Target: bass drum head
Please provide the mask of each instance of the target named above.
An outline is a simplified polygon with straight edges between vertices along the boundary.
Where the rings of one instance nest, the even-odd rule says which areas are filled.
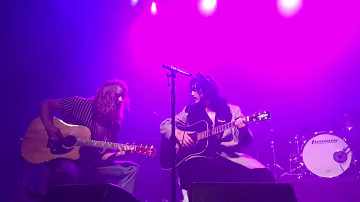
[[[314,137],[309,140],[304,147],[302,156],[305,166],[314,174],[320,177],[331,178],[336,177],[340,175],[346,171],[349,167],[351,163],[352,159],[352,152],[349,152],[350,150],[347,143],[342,139],[334,135],[328,134],[322,134]],[[339,151],[343,151],[345,149],[347,150],[341,155]],[[337,158],[338,162],[334,159]],[[333,155],[338,152],[335,156]],[[340,162],[339,158],[342,160]]]

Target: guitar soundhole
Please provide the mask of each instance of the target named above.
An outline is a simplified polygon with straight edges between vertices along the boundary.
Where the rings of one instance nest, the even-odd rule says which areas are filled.
[[[51,146],[50,150],[52,154],[64,154],[70,152],[76,144],[77,139],[76,138],[76,137],[69,135],[70,136],[66,136],[63,140],[59,141],[57,141],[53,142],[52,146]]]
[[[63,141],[63,146],[67,148],[71,148],[75,146],[77,140],[76,137],[75,137],[71,135],[67,136],[66,136]]]

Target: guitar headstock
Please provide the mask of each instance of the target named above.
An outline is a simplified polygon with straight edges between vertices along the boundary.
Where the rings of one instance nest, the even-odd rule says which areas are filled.
[[[269,111],[265,111],[263,112],[255,113],[247,117],[248,122],[260,122],[267,121],[271,120],[271,115]]]
[[[147,156],[154,157],[156,153],[156,149],[153,146],[143,145],[142,144],[140,145],[135,146],[135,151],[136,153],[141,154]]]

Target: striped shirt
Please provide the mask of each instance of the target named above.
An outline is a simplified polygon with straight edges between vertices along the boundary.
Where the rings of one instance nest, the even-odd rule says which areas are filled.
[[[94,113],[93,108],[93,104],[94,102],[92,98],[85,98],[77,96],[73,96],[65,98],[59,100],[60,112],[63,117],[63,119],[66,123],[85,126],[89,128],[91,132],[91,139],[94,139],[104,141],[117,141],[118,133],[113,135],[111,139],[107,137],[107,132],[104,133],[104,131],[108,131],[102,127],[100,129],[94,121],[93,118]],[[108,150],[89,147],[83,147],[82,149],[86,155],[83,155],[83,159],[88,159],[84,161],[95,161],[99,159],[93,157],[98,156],[106,151],[112,152],[115,150],[108,149]],[[101,132],[95,132],[100,130]],[[104,134],[98,134],[102,133]]]
[[[85,98],[77,96],[73,96],[65,98],[59,100],[60,112],[63,117],[65,122],[71,124],[77,125],[81,125],[85,126],[89,128],[92,134],[92,139],[101,140],[107,141],[106,140],[112,141],[117,143],[120,130],[120,122],[117,126],[116,124],[109,128],[105,128],[96,123],[93,118],[94,117],[93,104],[94,102],[92,98]]]
[[[63,117],[65,122],[70,124],[81,125],[88,127],[93,133],[94,129],[92,124],[93,118],[93,110],[92,106],[93,102],[93,99],[89,98],[84,98],[76,96],[74,96],[70,97],[64,98],[59,101],[60,108],[60,112]]]

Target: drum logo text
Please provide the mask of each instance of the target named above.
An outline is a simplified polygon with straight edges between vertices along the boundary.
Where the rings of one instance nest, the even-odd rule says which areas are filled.
[[[312,144],[317,144],[332,143],[336,143],[337,141],[337,139],[326,139],[324,140],[314,140],[313,139]]]

